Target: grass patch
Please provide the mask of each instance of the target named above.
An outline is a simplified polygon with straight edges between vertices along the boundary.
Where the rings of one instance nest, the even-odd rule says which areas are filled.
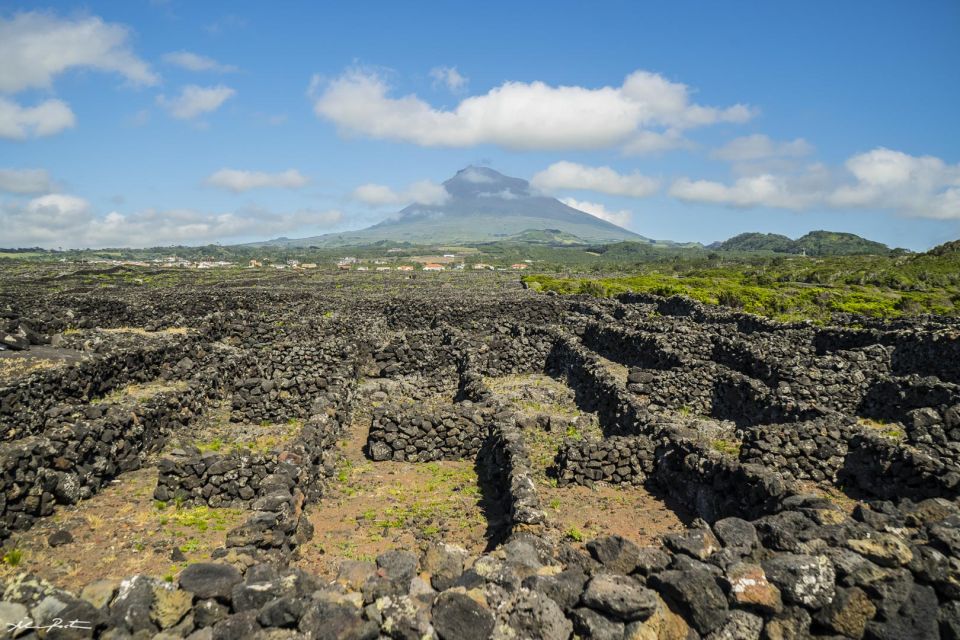
[[[20,565],[23,559],[23,552],[17,548],[12,548],[5,552],[2,559],[3,563],[11,567],[16,567]]]
[[[115,404],[130,401],[141,403],[146,401],[161,393],[177,393],[185,391],[189,384],[185,381],[166,382],[157,380],[149,383],[131,384],[115,390],[99,398],[91,400],[90,404],[99,404],[106,403]]]
[[[201,533],[209,531],[225,531],[227,526],[241,511],[237,509],[217,509],[202,505],[188,508],[176,508],[160,517],[160,524],[181,529],[191,529]]]
[[[184,335],[188,333],[189,329],[185,327],[172,327],[160,330],[150,331],[140,327],[134,327],[124,326],[124,327],[101,329],[104,333],[119,333],[134,334],[144,336]]]
[[[5,357],[0,359],[0,380],[6,380],[30,374],[39,371],[56,367],[61,363],[53,359],[35,358]]]
[[[738,441],[722,439],[715,439],[711,441],[711,448],[723,454],[738,458],[740,454],[742,443]]]
[[[569,539],[575,542],[582,542],[585,536],[582,531],[575,527],[572,527],[565,532],[565,536]]]
[[[899,423],[888,423],[882,420],[876,420],[862,417],[858,419],[858,424],[873,430],[879,435],[886,438],[899,441],[906,439],[906,433]]]

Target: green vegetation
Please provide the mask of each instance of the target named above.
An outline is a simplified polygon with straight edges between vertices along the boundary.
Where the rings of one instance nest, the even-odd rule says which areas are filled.
[[[835,313],[850,313],[879,318],[888,318],[929,313],[951,315],[960,313],[960,252],[949,251],[905,256],[848,256],[813,259],[802,257],[766,256],[741,256],[730,259],[713,253],[705,259],[657,261],[637,265],[632,274],[598,278],[572,277],[555,277],[543,274],[526,275],[523,279],[531,288],[565,294],[584,294],[600,297],[608,297],[628,292],[645,292],[664,296],[684,295],[706,304],[721,304],[748,312],[788,321],[806,319],[824,323]]]
[[[895,440],[902,440],[906,438],[906,434],[901,425],[896,423],[890,424],[882,420],[876,420],[862,417],[858,419],[858,424],[867,427],[876,431],[880,436]]]
[[[711,448],[723,454],[731,456],[736,458],[740,456],[741,443],[737,441],[722,439],[715,439],[711,441]]]
[[[193,529],[199,532],[205,532],[209,530],[218,531],[226,530],[228,522],[241,512],[239,510],[225,508],[215,509],[202,505],[190,508],[178,507],[160,518],[160,525],[174,525],[182,528]]]
[[[19,566],[23,558],[23,552],[17,548],[11,548],[5,552],[2,559],[4,564],[13,567]]]
[[[582,531],[575,527],[571,527],[566,533],[566,537],[575,542],[582,542],[585,536]]]
[[[577,236],[557,229],[530,229],[509,237],[508,240],[514,242],[524,242],[538,244],[547,244],[552,246],[561,245],[581,245],[590,244]]]
[[[779,234],[753,233],[743,233],[720,243],[713,244],[708,248],[729,251],[770,251],[775,253],[804,254],[811,256],[862,255],[888,255],[892,250],[884,244],[868,240],[854,234],[824,231],[813,231],[795,240]]]
[[[348,255],[372,264],[375,259],[387,265],[405,264],[452,252],[466,269],[429,275],[434,279],[516,277],[509,265],[527,263],[524,280],[530,289],[604,297],[630,291],[666,295],[682,294],[708,304],[720,304],[785,321],[804,320],[827,322],[834,313],[851,313],[880,318],[925,314],[957,314],[960,309],[960,241],[947,243],[922,254],[912,254],[849,234],[815,231],[795,240],[773,234],[744,234],[707,247],[695,243],[677,244],[642,239],[606,244],[581,245],[569,232],[531,228],[513,237],[456,246],[426,245],[387,241],[352,247],[216,246],[57,252],[32,249],[0,255],[6,276],[0,284],[0,294],[7,290],[3,282],[16,282],[20,276],[35,278],[44,273],[58,287],[134,287],[167,288],[185,285],[256,286],[277,278],[310,282],[340,276],[335,262]],[[120,265],[88,264],[94,259],[152,260],[173,255],[192,260],[225,260],[235,262],[235,267],[202,270]],[[372,270],[366,274],[342,274],[356,280],[351,286],[386,290],[389,282]],[[318,268],[308,272],[275,271],[266,267],[290,260],[316,263]],[[471,269],[480,262],[507,272],[496,275]],[[263,269],[243,268],[251,258],[265,264]],[[71,272],[70,278],[61,278],[63,272]]]

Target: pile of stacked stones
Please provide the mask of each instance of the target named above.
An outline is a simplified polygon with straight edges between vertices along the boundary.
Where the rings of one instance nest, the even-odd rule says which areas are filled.
[[[486,433],[484,428],[488,418],[482,409],[469,401],[436,407],[414,407],[406,409],[396,405],[387,405],[375,408],[368,441],[369,455],[373,461],[400,460],[420,462],[474,458],[479,451]]]

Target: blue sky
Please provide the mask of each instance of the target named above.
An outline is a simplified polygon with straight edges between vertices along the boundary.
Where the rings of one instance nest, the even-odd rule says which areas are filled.
[[[0,3],[0,110],[0,246],[96,246],[228,243],[283,235],[293,237],[368,226],[413,201],[443,201],[442,181],[471,163],[532,180],[535,187],[649,237],[708,242],[753,229],[796,236],[818,228],[848,231],[919,251],[960,234],[960,2],[760,2],[342,3],[130,2]]]

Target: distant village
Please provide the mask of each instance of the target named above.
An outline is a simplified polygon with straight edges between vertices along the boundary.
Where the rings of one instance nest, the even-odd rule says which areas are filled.
[[[399,271],[404,272],[421,271],[430,272],[475,270],[480,271],[488,270],[493,271],[525,270],[532,264],[533,260],[526,260],[506,266],[497,266],[481,262],[468,265],[461,256],[453,254],[444,254],[439,256],[412,257],[401,261],[378,258],[370,258],[364,259],[348,256],[337,259],[334,264],[338,271],[376,272]],[[318,269],[321,265],[314,262],[304,262],[294,259],[279,261],[267,258],[250,259],[246,264],[222,260],[192,260],[179,257],[174,255],[147,260],[103,259],[90,260],[89,263],[116,266],[132,266],[161,268],[205,269],[231,268],[266,269],[304,271]]]

